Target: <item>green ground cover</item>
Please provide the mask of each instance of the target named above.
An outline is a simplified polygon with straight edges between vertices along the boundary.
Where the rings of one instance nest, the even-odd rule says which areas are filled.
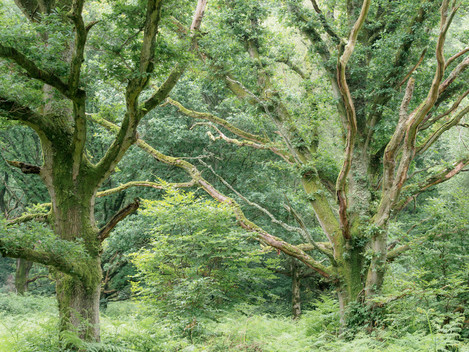
[[[241,306],[222,314],[218,320],[197,321],[184,327],[175,326],[154,312],[129,301],[110,303],[105,312],[101,315],[102,343],[83,346],[85,351],[151,351],[220,352],[228,351],[277,352],[352,351],[357,352],[380,351],[386,352],[431,351],[469,351],[469,343],[458,340],[458,335],[448,331],[427,331],[423,330],[406,333],[404,328],[375,329],[372,333],[358,332],[353,339],[339,338],[338,311],[335,302],[331,299],[324,298],[323,302],[318,304],[316,309],[305,313],[300,320],[294,321],[287,317],[255,314],[255,307]],[[60,351],[56,305],[53,297],[29,296],[20,297],[14,295],[0,294],[0,352],[47,352]],[[62,336],[63,339],[73,339],[73,336]]]

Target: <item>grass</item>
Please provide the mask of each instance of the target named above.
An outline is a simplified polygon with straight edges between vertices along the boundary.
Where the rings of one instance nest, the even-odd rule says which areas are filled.
[[[300,321],[293,321],[289,318],[266,315],[252,314],[244,307],[228,312],[219,321],[200,321],[195,329],[177,330],[168,322],[158,318],[147,311],[143,313],[134,302],[121,302],[111,303],[108,308],[101,316],[102,343],[87,346],[87,351],[110,351],[169,352],[173,351],[194,352],[310,352],[320,351],[349,352],[363,352],[376,351],[385,352],[450,351],[469,352],[469,344],[458,341],[448,335],[434,333],[430,334],[421,331],[410,334],[391,330],[377,330],[370,334],[359,333],[350,340],[338,338],[338,323],[337,308],[334,300],[326,299],[315,310],[305,313]],[[58,346],[57,317],[56,303],[53,297],[29,296],[20,297],[2,294],[0,298],[0,352],[49,352],[60,351]]]

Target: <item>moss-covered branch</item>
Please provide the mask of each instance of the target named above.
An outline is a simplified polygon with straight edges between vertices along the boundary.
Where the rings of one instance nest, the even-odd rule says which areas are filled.
[[[22,105],[15,101],[3,96],[0,96],[0,116],[6,117],[7,119],[12,120],[19,121],[32,128],[37,132],[45,132],[46,134],[50,127],[45,117],[39,114],[28,107]]]
[[[75,27],[75,39],[71,63],[70,66],[70,71],[68,83],[69,89],[71,94],[75,95],[78,89],[80,78],[82,62],[84,61],[84,52],[87,34],[87,30],[86,30],[82,15],[84,0],[74,0],[72,4],[72,8],[69,14],[69,16],[73,22]]]
[[[8,222],[2,222],[0,229],[0,255],[13,258],[22,258],[34,262],[53,267],[62,272],[79,278],[86,282],[91,278],[87,269],[87,261],[89,258],[82,245],[78,243],[57,238],[49,229],[37,223],[28,224],[26,228],[22,223],[32,220],[36,220],[48,215],[46,214],[28,214]]]
[[[170,92],[184,72],[189,62],[182,63],[177,63],[166,80],[156,91],[150,98],[145,101],[141,110],[141,115],[143,116],[165,100]],[[207,3],[207,0],[198,0],[197,6],[194,13],[192,23],[190,29],[191,43],[188,51],[193,52],[196,50],[200,28]]]
[[[14,61],[18,65],[24,69],[28,73],[30,77],[41,81],[57,89],[61,93],[68,98],[72,99],[73,97],[70,93],[69,86],[64,82],[57,76],[45,70],[39,68],[33,61],[29,59],[22,53],[12,47],[5,46],[0,43],[0,57],[6,58]]]
[[[161,13],[162,0],[150,0],[147,5],[145,26],[143,32],[143,40],[140,55],[140,60],[137,65],[136,74],[134,78],[130,80],[126,88],[126,103],[127,111],[115,139],[100,162],[96,166],[98,176],[98,185],[107,177],[122,158],[127,149],[136,141],[136,133],[139,122],[146,114],[158,105],[164,100],[180,78],[185,69],[187,64],[178,63],[163,84],[151,97],[140,106],[137,106],[140,94],[150,80],[150,76],[154,69],[153,61],[155,53],[156,37],[158,29]],[[195,13],[191,28],[194,32],[199,29],[206,3],[206,0],[199,0]],[[194,34],[189,51],[193,50],[196,39]]]
[[[192,118],[206,120],[214,123],[225,128],[236,135],[250,141],[261,144],[267,144],[272,142],[269,139],[256,135],[250,133],[242,130],[234,126],[225,120],[214,115],[209,113],[198,112],[185,107],[180,103],[170,98],[167,98],[166,101],[170,104],[174,106],[183,114]]]
[[[133,181],[126,183],[114,188],[108,189],[103,191],[97,192],[97,197],[104,197],[113,194],[118,193],[126,189],[134,187],[147,187],[157,189],[165,189],[166,187],[181,188],[187,188],[191,187],[195,185],[194,181],[183,183],[162,183],[146,181]]]
[[[317,272],[325,278],[330,278],[332,274],[331,270],[314,259],[299,248],[284,241],[270,234],[260,227],[247,219],[240,206],[232,199],[223,194],[219,191],[203,178],[200,171],[193,165],[185,160],[165,155],[155,149],[142,140],[138,138],[136,144],[152,156],[158,161],[163,163],[181,168],[189,174],[194,184],[199,186],[213,198],[220,202],[228,205],[233,211],[240,225],[250,232],[255,233],[258,240],[298,259]],[[110,122],[102,119],[95,120],[110,131],[115,131],[119,128]],[[89,115],[91,119],[94,115]]]
[[[153,95],[144,102],[141,108],[141,115],[142,117],[164,101],[167,97],[170,92],[176,84],[184,72],[187,65],[183,64],[177,63],[170,73],[168,77],[163,84],[159,87]]]
[[[346,66],[354,50],[358,35],[367,17],[371,1],[369,0],[364,0],[359,17],[353,26],[349,36],[348,42],[344,49],[342,54],[339,59],[337,65],[337,83],[345,106],[346,116],[346,125],[347,131],[344,161],[336,183],[337,198],[339,205],[339,217],[342,233],[346,240],[350,238],[350,228],[347,212],[347,198],[346,187],[348,175],[351,168],[353,152],[357,130],[357,122],[355,109],[353,99],[347,83],[346,74]]]
[[[33,214],[25,214],[16,218],[10,220],[9,219],[7,224],[10,225],[25,223],[31,221],[44,222],[48,222],[48,220],[50,213],[35,213]]]

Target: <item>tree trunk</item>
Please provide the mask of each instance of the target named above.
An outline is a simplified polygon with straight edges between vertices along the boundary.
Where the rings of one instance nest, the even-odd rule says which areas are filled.
[[[51,225],[55,233],[59,238],[73,242],[78,240],[83,244],[86,256],[76,259],[76,273],[66,274],[59,270],[55,271],[56,291],[59,309],[59,323],[62,341],[64,349],[74,350],[79,348],[72,345],[67,337],[74,333],[82,340],[88,342],[96,342],[100,341],[99,316],[99,304],[102,273],[100,256],[102,248],[99,238],[99,231],[95,224],[94,211],[94,200],[97,186],[92,176],[88,175],[84,160],[80,169],[86,171],[78,172],[74,170],[72,152],[65,150],[51,150],[46,147],[43,147],[46,164],[41,174],[48,188],[52,203]]]
[[[62,340],[64,347],[69,348],[73,346],[67,346],[67,339],[63,334],[70,332],[75,333],[81,340],[92,342],[100,342],[99,312],[99,302],[101,289],[99,280],[95,280],[96,284],[92,285],[85,283],[78,279],[62,273],[57,273],[56,291],[59,309],[60,331],[62,333]],[[99,265],[99,260],[97,260],[95,265]]]
[[[18,257],[17,261],[16,266],[15,285],[16,293],[20,295],[22,295],[26,292],[28,291],[28,278],[30,270],[32,267],[33,263],[24,259]]]
[[[102,273],[100,257],[101,245],[98,239],[98,231],[90,217],[91,212],[90,206],[78,202],[71,208],[66,204],[62,204],[57,211],[63,216],[57,216],[55,223],[55,230],[58,235],[67,240],[83,239],[86,252],[90,257],[79,268],[82,273],[80,277],[71,276],[60,272],[56,273],[56,289],[59,308],[60,328],[61,333],[68,332],[76,333],[80,339],[90,342],[96,342],[100,341],[99,324],[99,304]],[[86,199],[86,195],[78,198]]]
[[[291,266],[292,290],[292,311],[293,319],[298,319],[301,314],[301,289],[300,272],[301,270],[295,260],[292,260]]]
[[[386,269],[387,247],[387,229],[382,229],[375,235],[374,235],[371,241],[372,256],[370,266],[368,272],[366,281],[365,294],[367,299],[371,298],[380,291],[383,284]]]
[[[364,256],[364,248],[360,246],[351,244],[349,240],[347,243],[340,247],[341,250],[336,250],[335,255],[337,265],[336,267],[337,275],[340,279],[335,283],[339,301],[341,326],[345,326],[346,322],[346,309],[349,304],[357,301],[364,290],[363,272],[365,263]]]

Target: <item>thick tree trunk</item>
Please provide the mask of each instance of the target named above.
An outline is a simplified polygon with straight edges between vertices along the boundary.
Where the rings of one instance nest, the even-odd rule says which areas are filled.
[[[55,230],[58,235],[67,240],[83,239],[86,252],[91,257],[82,264],[80,278],[61,273],[56,273],[56,289],[59,308],[60,326],[61,332],[74,332],[84,341],[96,342],[100,341],[99,324],[99,306],[102,272],[100,258],[101,245],[98,239],[98,231],[93,222],[91,208],[88,204],[80,203],[77,198],[77,203],[70,207],[68,201],[58,207],[57,211],[60,215],[55,220]],[[86,196],[78,197],[86,200]]]
[[[52,203],[51,225],[56,235],[61,239],[73,242],[80,240],[83,244],[86,255],[76,260],[77,272],[70,275],[60,272],[60,268],[55,272],[57,297],[59,309],[59,324],[64,347],[70,350],[78,349],[74,346],[70,346],[67,337],[70,333],[75,334],[84,341],[97,343],[100,339],[99,318],[99,304],[102,273],[100,257],[101,249],[101,242],[99,238],[99,231],[95,224],[94,213],[94,199],[97,187],[92,176],[88,174],[86,161],[82,162],[80,169],[85,171],[77,172],[73,162],[73,151],[48,149],[47,142],[43,142],[45,165],[41,174],[48,188]]]
[[[367,299],[371,298],[379,292],[383,284],[386,269],[387,247],[387,230],[382,228],[371,240],[371,244],[372,256],[366,279],[365,294]]]
[[[365,262],[364,257],[364,248],[350,243],[347,243],[341,246],[341,250],[336,251],[335,256],[337,265],[336,267],[337,275],[340,279],[336,283],[336,288],[339,301],[341,326],[345,326],[346,320],[346,311],[349,304],[353,302],[357,302],[364,289],[364,284],[363,274]]]
[[[99,311],[99,303],[101,287],[100,282],[96,276],[95,284],[85,283],[78,279],[62,273],[57,273],[56,291],[59,308],[60,329],[61,333],[68,332],[72,332],[85,341],[96,342],[100,342]],[[64,337],[63,342],[68,349],[72,346],[66,346],[68,340]],[[95,265],[99,266],[99,260],[97,260]]]
[[[15,283],[16,293],[20,295],[22,295],[26,292],[28,291],[28,281],[29,273],[32,267],[33,263],[24,259],[20,258],[17,259],[16,268]]]

